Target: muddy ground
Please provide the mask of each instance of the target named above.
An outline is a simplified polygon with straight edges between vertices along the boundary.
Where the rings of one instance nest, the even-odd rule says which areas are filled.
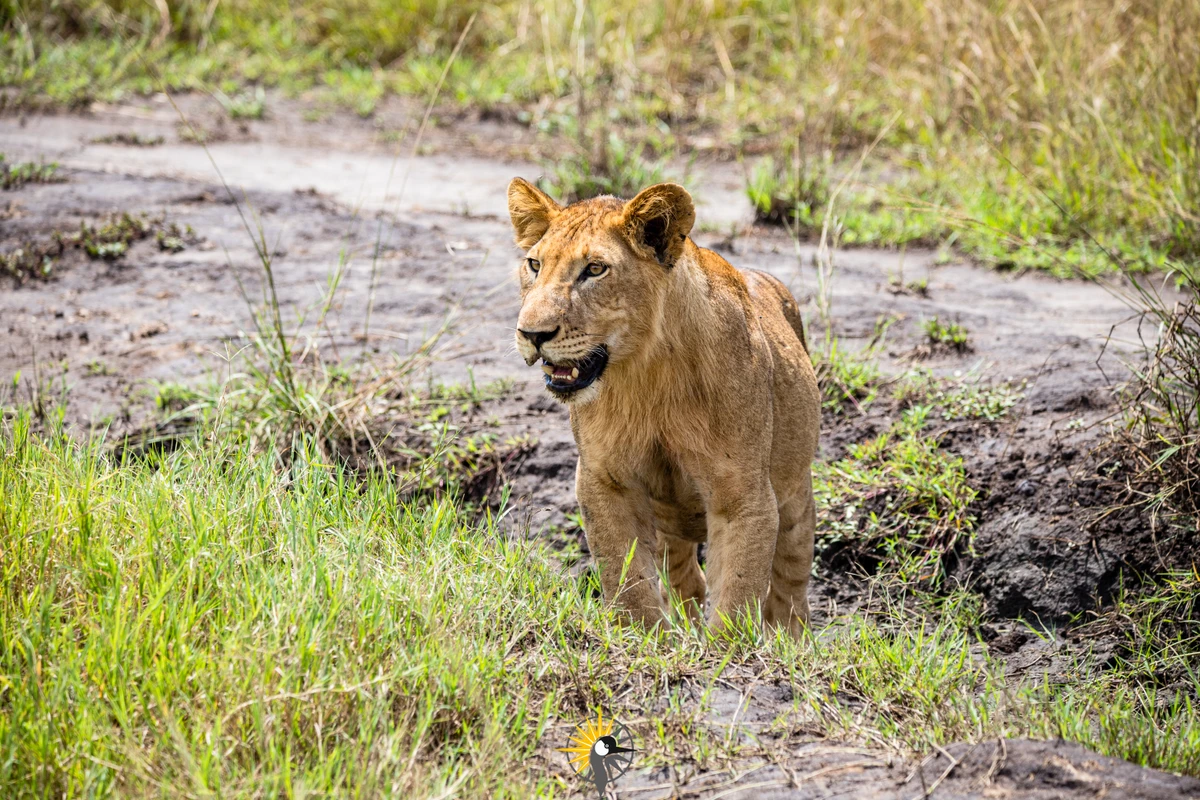
[[[525,435],[537,444],[506,466],[514,497],[511,517],[525,533],[583,542],[572,522],[575,450],[563,408],[545,398],[538,371],[525,367],[510,343],[518,306],[512,274],[517,259],[504,208],[504,189],[511,175],[537,176],[539,168],[526,160],[534,135],[509,121],[471,117],[443,120],[419,155],[397,155],[396,132],[414,128],[411,108],[395,107],[372,123],[333,113],[311,123],[296,107],[272,102],[272,119],[236,124],[221,120],[201,99],[185,99],[186,111],[209,136],[208,153],[193,141],[165,102],[96,110],[86,115],[0,118],[0,149],[10,160],[57,160],[64,182],[29,185],[0,194],[0,254],[52,242],[54,231],[67,232],[116,212],[140,212],[194,231],[177,253],[147,235],[119,257],[99,260],[70,245],[54,258],[48,279],[0,277],[0,381],[22,372],[22,400],[34,385],[57,397],[63,385],[71,424],[117,435],[153,423],[155,385],[201,381],[235,369],[264,286],[244,217],[216,175],[214,162],[271,250],[285,323],[313,319],[339,259],[348,269],[316,344],[334,358],[405,359],[448,322],[429,380],[449,382],[510,381],[512,389],[474,413],[504,435]],[[894,318],[879,356],[887,374],[897,374],[918,362],[940,375],[967,374],[1025,385],[1023,400],[1002,421],[946,423],[937,428],[944,446],[965,458],[972,485],[981,488],[974,551],[960,554],[952,573],[982,594],[990,621],[981,634],[1014,674],[1061,676],[1075,654],[1067,621],[1105,605],[1124,579],[1172,564],[1179,554],[1136,509],[1112,510],[1124,502],[1122,475],[1101,447],[1116,416],[1112,395],[1137,347],[1130,311],[1102,286],[990,271],[964,263],[939,263],[933,252],[848,250],[836,253],[832,325],[842,342],[862,347],[883,319]],[[1200,797],[1200,784],[1098,757],[1068,743],[1006,742],[937,753],[918,766],[899,757],[806,738],[802,733],[779,743],[780,764],[707,775],[680,769],[630,778],[640,796],[903,797],[919,795],[944,773],[936,797]],[[751,226],[736,167],[716,161],[699,165],[699,244],[716,248],[736,265],[768,270],[785,280],[813,317],[814,247],[798,248],[779,232]],[[821,457],[837,458],[849,444],[881,432],[900,411],[885,401],[825,416]],[[829,567],[814,590],[814,613],[825,618],[857,603],[857,578]],[[933,315],[957,321],[971,332],[970,352],[928,351],[919,323]],[[739,725],[774,719],[778,686],[748,692]],[[891,291],[892,278],[929,280],[927,294]],[[96,141],[123,132],[162,144],[138,147]],[[366,320],[373,272],[377,285],[368,327]]]

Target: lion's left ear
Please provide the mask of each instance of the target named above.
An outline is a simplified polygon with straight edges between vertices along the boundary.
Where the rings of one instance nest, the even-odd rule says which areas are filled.
[[[685,241],[695,221],[694,205],[690,195],[683,187],[676,184],[664,183],[647,188],[626,204],[623,211],[626,232],[634,243],[649,248],[660,263],[668,267],[672,266],[682,253]]]

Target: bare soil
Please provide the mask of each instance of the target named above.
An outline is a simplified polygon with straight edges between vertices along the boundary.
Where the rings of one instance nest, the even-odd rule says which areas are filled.
[[[117,435],[154,422],[154,382],[192,382],[234,371],[254,324],[248,306],[262,301],[261,271],[242,216],[217,178],[214,161],[272,250],[285,323],[312,317],[340,257],[350,266],[318,345],[333,356],[405,357],[450,320],[429,379],[462,382],[512,381],[510,392],[472,413],[506,435],[530,435],[537,444],[508,465],[517,529],[587,548],[572,520],[575,450],[564,409],[548,399],[510,344],[519,301],[511,274],[517,259],[504,209],[504,187],[512,174],[537,175],[537,166],[513,157],[528,153],[534,134],[507,121],[474,117],[446,120],[434,129],[432,154],[398,156],[390,131],[414,128],[413,109],[391,108],[386,126],[331,112],[312,123],[294,106],[273,102],[271,119],[241,124],[219,121],[204,98],[184,99],[211,141],[208,152],[181,136],[175,111],[163,102],[95,110],[92,114],[0,119],[0,150],[11,160],[58,160],[65,183],[28,185],[0,196],[0,255],[120,212],[153,214],[194,230],[197,239],[177,253],[164,250],[151,238],[133,243],[122,257],[101,261],[71,249],[54,263],[50,277],[20,283],[0,276],[0,381],[22,372],[22,400],[34,391],[64,396],[71,423]],[[1186,559],[1186,543],[1172,542],[1126,502],[1121,467],[1101,448],[1116,414],[1111,392],[1127,373],[1122,361],[1135,355],[1131,313],[1101,286],[1027,274],[1004,274],[961,263],[939,264],[933,252],[838,251],[833,289],[833,328],[843,342],[865,345],[882,319],[894,317],[881,358],[886,372],[897,374],[918,360],[939,375],[975,374],[1026,385],[1025,398],[1000,422],[944,423],[936,428],[943,446],[965,458],[973,486],[981,487],[975,548],[959,553],[952,574],[983,594],[991,621],[980,637],[1019,674],[1056,674],[1072,648],[1067,622],[1106,604],[1121,585]],[[1068,743],[1015,741],[948,748],[916,766],[893,754],[859,750],[798,733],[778,740],[779,762],[709,774],[685,767],[629,777],[639,796],[909,797],[937,784],[936,797],[1200,797],[1200,784],[1106,759]],[[702,164],[699,243],[717,248],[737,266],[765,269],[784,279],[815,319],[813,247],[796,248],[782,233],[752,226],[730,164]],[[825,415],[821,457],[837,458],[847,445],[883,431],[900,410],[886,399],[860,412]],[[853,575],[824,568],[813,598],[818,619],[855,604],[858,584]],[[971,334],[970,352],[929,351],[919,324],[933,315],[961,323]],[[737,719],[747,729],[774,718],[782,688],[757,687]],[[165,142],[148,148],[94,143],[101,138],[130,132]],[[889,291],[892,278],[929,280],[924,295]],[[1026,635],[1015,617],[1045,628],[1050,638]],[[372,281],[378,281],[368,329],[366,321]]]

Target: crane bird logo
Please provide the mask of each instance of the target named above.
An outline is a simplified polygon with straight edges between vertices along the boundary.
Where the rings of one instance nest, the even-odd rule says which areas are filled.
[[[601,800],[608,797],[607,791],[613,786],[613,782],[628,770],[633,760],[632,736],[625,726],[611,719],[605,720],[601,710],[595,720],[589,720],[576,728],[569,740],[571,746],[557,749],[570,755],[570,763],[578,775],[590,770],[590,779],[596,787]]]

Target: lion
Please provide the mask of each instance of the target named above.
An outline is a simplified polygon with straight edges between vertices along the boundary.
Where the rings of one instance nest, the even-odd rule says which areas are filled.
[[[818,446],[820,398],[796,300],[778,279],[756,270],[741,271],[688,237],[696,217],[692,198],[682,186],[666,183],[649,187],[627,202],[607,195],[563,206],[530,183],[515,177],[507,192],[516,245],[527,253],[518,270],[522,302],[515,335],[518,350],[529,366],[541,359],[548,393],[568,405],[577,451],[576,488],[588,545],[598,567],[604,597],[632,618],[652,627],[666,619],[675,601],[695,620],[718,629],[749,613],[798,637],[808,621],[807,591],[812,566],[816,518],[811,467]],[[698,562],[698,545],[707,541],[706,570]]]

